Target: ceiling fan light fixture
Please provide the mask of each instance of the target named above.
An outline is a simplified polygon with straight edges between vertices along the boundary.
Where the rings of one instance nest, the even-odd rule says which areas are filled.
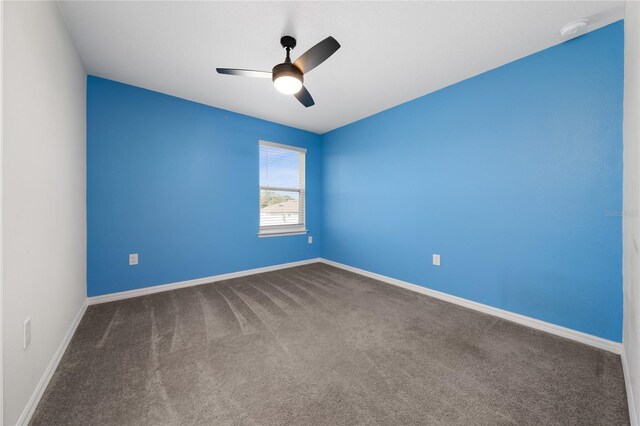
[[[274,67],[272,73],[272,77],[275,88],[282,93],[290,95],[299,92],[303,85],[303,76],[301,71],[291,63],[285,62],[286,63],[279,64]]]
[[[299,92],[302,87],[302,81],[295,76],[287,75],[283,75],[274,79],[274,85],[277,90],[282,93],[290,95]]]

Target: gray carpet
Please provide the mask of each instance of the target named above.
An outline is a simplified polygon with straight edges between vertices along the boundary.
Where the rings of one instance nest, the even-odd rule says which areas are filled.
[[[320,263],[89,307],[31,422],[36,425],[179,425],[202,424],[231,425],[300,425],[405,424],[450,425],[543,424],[625,425],[629,423],[623,377],[619,356],[521,326]]]

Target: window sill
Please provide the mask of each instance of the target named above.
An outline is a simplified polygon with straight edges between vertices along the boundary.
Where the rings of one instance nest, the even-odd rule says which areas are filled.
[[[262,231],[258,233],[258,238],[262,238],[275,237],[284,236],[303,235],[308,233],[308,229],[300,228],[299,229],[283,230],[276,230]]]

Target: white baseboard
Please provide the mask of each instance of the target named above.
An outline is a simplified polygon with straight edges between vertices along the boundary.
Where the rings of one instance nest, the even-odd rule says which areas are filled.
[[[325,259],[321,259],[321,262],[336,267],[410,290],[452,303],[504,319],[532,328],[543,331],[601,349],[609,351],[617,354],[621,354],[622,343],[615,342],[571,329],[522,315],[486,305],[466,299],[444,293],[414,284],[368,271]]]
[[[631,426],[638,426],[638,419],[636,411],[635,401],[633,391],[631,384],[631,380],[627,357],[626,352],[624,346],[621,353],[621,359],[623,370],[626,388],[626,392],[629,411],[630,421]]]
[[[44,393],[66,350],[87,308],[87,302],[84,301],[71,324],[68,330],[41,378],[27,404],[15,425],[27,425],[30,421]]]
[[[264,267],[213,276],[184,281],[153,286],[139,289],[90,297],[88,299],[88,304],[91,305],[115,301],[182,288],[204,284],[267,272],[320,262],[321,258],[314,258],[301,261],[287,263]]]

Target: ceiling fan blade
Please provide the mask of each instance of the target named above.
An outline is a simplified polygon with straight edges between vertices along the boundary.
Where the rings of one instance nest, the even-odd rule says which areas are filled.
[[[314,105],[315,103],[312,97],[308,91],[303,85],[302,88],[296,93],[293,95],[306,107],[310,107]]]
[[[316,67],[327,59],[338,50],[342,46],[332,37],[330,36],[309,49],[298,58],[293,64],[300,69],[303,73],[307,73]]]
[[[220,68],[216,68],[217,72],[221,74],[249,77],[258,78],[266,78],[270,79],[273,77],[271,72],[252,70],[242,69]]]

